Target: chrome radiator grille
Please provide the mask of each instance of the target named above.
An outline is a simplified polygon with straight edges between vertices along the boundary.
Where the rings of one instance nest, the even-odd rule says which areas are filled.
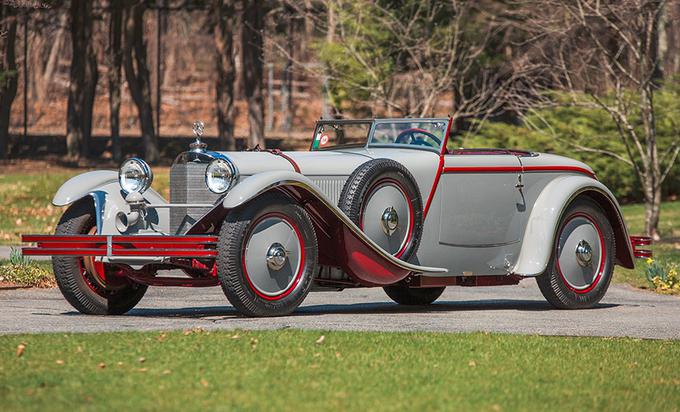
[[[189,163],[177,163],[172,166],[170,172],[170,199],[171,203],[192,204],[201,204],[214,203],[221,196],[212,192],[206,187],[205,180],[205,171],[207,167],[206,163],[187,162]],[[211,209],[207,208],[186,208],[170,208],[170,230],[177,234],[183,234],[194,223],[201,217]]]

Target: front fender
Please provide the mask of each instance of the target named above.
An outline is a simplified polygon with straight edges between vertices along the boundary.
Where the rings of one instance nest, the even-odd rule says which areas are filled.
[[[332,203],[310,179],[298,173],[287,171],[273,171],[255,174],[245,179],[233,188],[222,201],[222,210],[229,210],[241,207],[259,196],[272,190],[280,190],[306,209],[313,221],[319,242],[320,255],[324,255],[328,265],[340,266],[360,283],[369,286],[375,286],[393,284],[403,279],[410,274],[435,274],[446,273],[448,269],[421,266],[397,259],[379,246],[361,231],[337,206]],[[207,227],[208,223],[201,219],[189,230],[190,234],[200,233],[199,228]],[[217,215],[209,212],[204,218]]]
[[[92,198],[96,217],[97,233],[115,235],[121,234],[115,227],[115,217],[118,212],[128,213],[130,209],[122,194],[118,181],[118,172],[109,170],[87,172],[76,176],[68,180],[59,188],[52,201],[55,206],[67,206],[88,196]],[[150,215],[150,226],[156,231],[167,233],[169,224],[168,211],[164,209],[154,209]],[[149,204],[160,204],[167,203],[165,199],[150,187],[142,195]],[[127,234],[135,233],[141,228],[133,226]]]
[[[609,219],[615,234],[617,263],[627,268],[634,268],[634,257],[627,229],[618,203],[610,190],[597,180],[584,176],[563,176],[555,179],[548,184],[537,198],[527,224],[523,239],[522,246],[517,263],[513,269],[513,273],[525,276],[537,276],[545,271],[553,250],[556,233],[561,217],[573,200],[580,196],[589,196],[600,205]]]
[[[55,206],[66,206],[88,195],[99,187],[103,186],[109,183],[116,182],[118,178],[117,172],[109,170],[104,170],[100,171],[90,171],[73,177],[64,183],[57,191],[52,201]]]

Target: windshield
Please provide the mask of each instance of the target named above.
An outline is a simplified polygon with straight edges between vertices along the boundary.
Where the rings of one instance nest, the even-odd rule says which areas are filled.
[[[377,120],[369,144],[371,146],[392,146],[397,147],[410,146],[414,146],[440,152],[442,144],[445,140],[445,136],[448,123],[444,120],[415,120]]]
[[[312,150],[323,150],[334,149],[344,147],[358,147],[365,146],[368,138],[368,134],[372,123],[371,121],[341,121],[335,122],[331,121],[325,122],[318,122],[312,145]]]

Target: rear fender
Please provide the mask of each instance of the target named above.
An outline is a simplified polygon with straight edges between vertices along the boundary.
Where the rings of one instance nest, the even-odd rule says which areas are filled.
[[[551,256],[560,219],[570,204],[578,197],[587,196],[599,204],[608,218],[614,232],[616,244],[616,263],[627,268],[634,268],[634,257],[628,233],[619,205],[612,193],[601,182],[585,176],[562,176],[551,181],[542,191],[535,203],[527,224],[519,257],[512,273],[527,276],[536,276],[542,274],[546,269]]]
[[[115,219],[118,212],[129,213],[130,209],[118,183],[118,172],[110,170],[106,171],[93,171],[84,173],[71,178],[59,188],[52,201],[55,206],[67,206],[87,197],[91,197],[95,211],[97,228],[97,234],[116,235],[122,234],[115,228]],[[168,209],[153,208],[148,210],[147,220],[152,231],[167,233],[169,226],[169,216]],[[165,199],[150,187],[142,194],[146,201],[152,204],[162,204],[167,203]],[[125,234],[133,234],[142,229],[140,224],[129,228]]]
[[[276,190],[285,194],[304,208],[312,220],[318,238],[320,264],[341,267],[355,280],[362,285],[373,286],[393,284],[412,274],[433,274],[446,273],[447,269],[420,266],[395,258],[369,238],[306,177],[298,173],[286,171],[272,171],[252,175],[237,185],[227,194],[220,205],[207,214],[190,229],[187,234],[203,233],[218,224],[215,220],[226,215],[228,211],[247,206],[249,202],[265,193]]]

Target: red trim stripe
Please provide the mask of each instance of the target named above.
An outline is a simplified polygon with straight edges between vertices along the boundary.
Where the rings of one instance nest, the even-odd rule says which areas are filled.
[[[437,189],[438,185],[441,175],[444,171],[444,157],[447,152],[447,146],[452,126],[453,121],[453,117],[449,116],[448,122],[440,154],[439,167],[438,165],[437,173],[435,176],[432,187],[429,194],[423,213],[423,222],[425,222],[431,204]]]
[[[578,166],[549,166],[482,166],[460,167],[446,167],[443,169],[443,173],[510,173],[533,172],[568,172],[581,173],[593,178],[596,178],[595,174],[589,170]]]
[[[295,172],[300,173],[301,173],[299,166],[294,159],[289,156],[283,152],[279,149],[273,149],[268,151],[273,154],[281,157],[287,160],[292,166]]]
[[[213,258],[217,256],[217,251],[210,249],[116,249],[112,249],[110,256],[115,257],[133,256],[140,257],[184,257],[207,258]],[[41,256],[107,256],[107,249],[99,248],[66,249],[60,248],[50,248],[44,247],[36,248],[26,247],[22,249],[22,255]]]
[[[217,236],[168,236],[146,235],[111,235],[112,242],[117,243],[127,242],[132,243],[136,242],[147,243],[153,242],[161,244],[166,243],[174,244],[179,243],[186,243],[190,244],[201,243],[215,243],[219,240]],[[22,242],[100,242],[107,243],[107,235],[22,235]]]
[[[596,174],[588,169],[576,166],[524,166],[524,171],[527,172],[572,172],[581,173],[589,176],[596,180]]]
[[[444,156],[441,154],[439,164],[429,196],[423,212],[423,223],[426,218],[431,204],[437,188],[441,176],[444,170]]]

